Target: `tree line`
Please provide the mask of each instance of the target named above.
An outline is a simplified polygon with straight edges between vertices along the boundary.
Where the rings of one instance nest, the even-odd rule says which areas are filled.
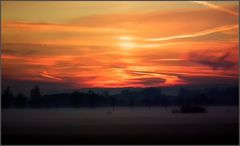
[[[217,88],[195,89],[187,89],[181,88],[177,96],[172,96],[163,94],[161,88],[145,88],[139,91],[132,91],[125,89],[121,91],[121,93],[110,95],[108,91],[104,91],[101,93],[94,92],[93,90],[89,90],[87,93],[76,91],[69,93],[48,94],[44,95],[41,92],[40,88],[37,86],[30,90],[30,98],[20,93],[15,96],[12,92],[10,87],[8,87],[3,91],[2,96],[2,108],[52,108],[71,107],[78,108],[87,107],[91,108],[104,107],[111,107],[114,109],[118,106],[127,106],[132,108],[141,106],[150,108],[154,106],[161,106],[166,108],[169,106],[180,106],[188,104],[193,105],[238,105],[238,88]]]

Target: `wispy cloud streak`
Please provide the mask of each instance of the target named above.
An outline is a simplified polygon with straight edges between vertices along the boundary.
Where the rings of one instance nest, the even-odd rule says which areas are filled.
[[[199,32],[190,34],[180,35],[172,36],[168,37],[156,38],[150,38],[144,40],[146,41],[166,41],[176,39],[190,38],[202,36],[214,33],[227,31],[230,30],[238,28],[238,25],[236,24],[232,25],[230,25],[218,27],[211,29],[206,30]]]
[[[44,71],[39,74],[43,77],[52,79],[60,81],[64,79],[57,77],[51,75],[45,71]]]
[[[211,8],[221,11],[228,13],[232,15],[233,15],[237,16],[238,14],[238,13],[232,10],[219,6],[208,2],[202,1],[193,1],[193,3],[195,3],[203,5],[208,7]]]

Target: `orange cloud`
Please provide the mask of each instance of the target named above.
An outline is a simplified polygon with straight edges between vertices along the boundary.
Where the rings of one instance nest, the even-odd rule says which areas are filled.
[[[117,28],[105,27],[90,27],[77,25],[71,24],[65,25],[67,24],[53,24],[43,23],[39,23],[23,22],[17,21],[15,22],[3,22],[2,25],[3,28],[19,29],[27,31],[47,31],[45,32],[54,31],[72,32],[80,32],[87,33],[85,32],[92,33],[100,33],[105,32],[111,33],[122,32],[126,32],[125,30]]]
[[[63,24],[51,23],[41,23],[18,21],[14,20],[2,23],[2,29],[3,43],[2,47],[3,53],[1,56],[3,69],[3,78],[18,80],[29,80],[39,82],[49,82],[65,84],[72,87],[137,87],[164,86],[170,86],[192,84],[203,79],[206,84],[208,84],[207,78],[214,84],[214,79],[233,80],[238,79],[238,73],[236,65],[238,60],[238,19],[236,15],[229,15],[230,9],[215,7],[207,3],[208,7],[203,9],[198,7],[181,10],[167,10],[143,12],[138,11],[131,13],[108,13],[100,15],[93,15],[77,18],[73,21],[67,22]]]

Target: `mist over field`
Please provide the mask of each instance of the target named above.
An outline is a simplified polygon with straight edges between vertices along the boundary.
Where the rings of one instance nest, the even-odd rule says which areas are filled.
[[[20,110],[12,109],[2,111],[2,126],[3,138],[1,142],[11,144],[216,144],[238,144],[238,106],[216,106],[214,107],[207,107],[209,113],[189,114],[175,114],[170,111],[177,107],[161,108],[154,108],[150,109],[146,108],[117,108],[114,110],[111,108],[89,109],[52,109],[48,110],[44,109],[24,109]]]

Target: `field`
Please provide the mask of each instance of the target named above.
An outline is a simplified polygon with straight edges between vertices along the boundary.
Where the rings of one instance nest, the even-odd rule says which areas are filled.
[[[110,108],[82,109],[10,109],[2,110],[2,144],[238,144],[238,106],[217,106],[215,107],[207,107],[208,113],[188,114],[174,114],[170,111],[176,107],[161,108],[138,108],[118,107],[114,109]]]

